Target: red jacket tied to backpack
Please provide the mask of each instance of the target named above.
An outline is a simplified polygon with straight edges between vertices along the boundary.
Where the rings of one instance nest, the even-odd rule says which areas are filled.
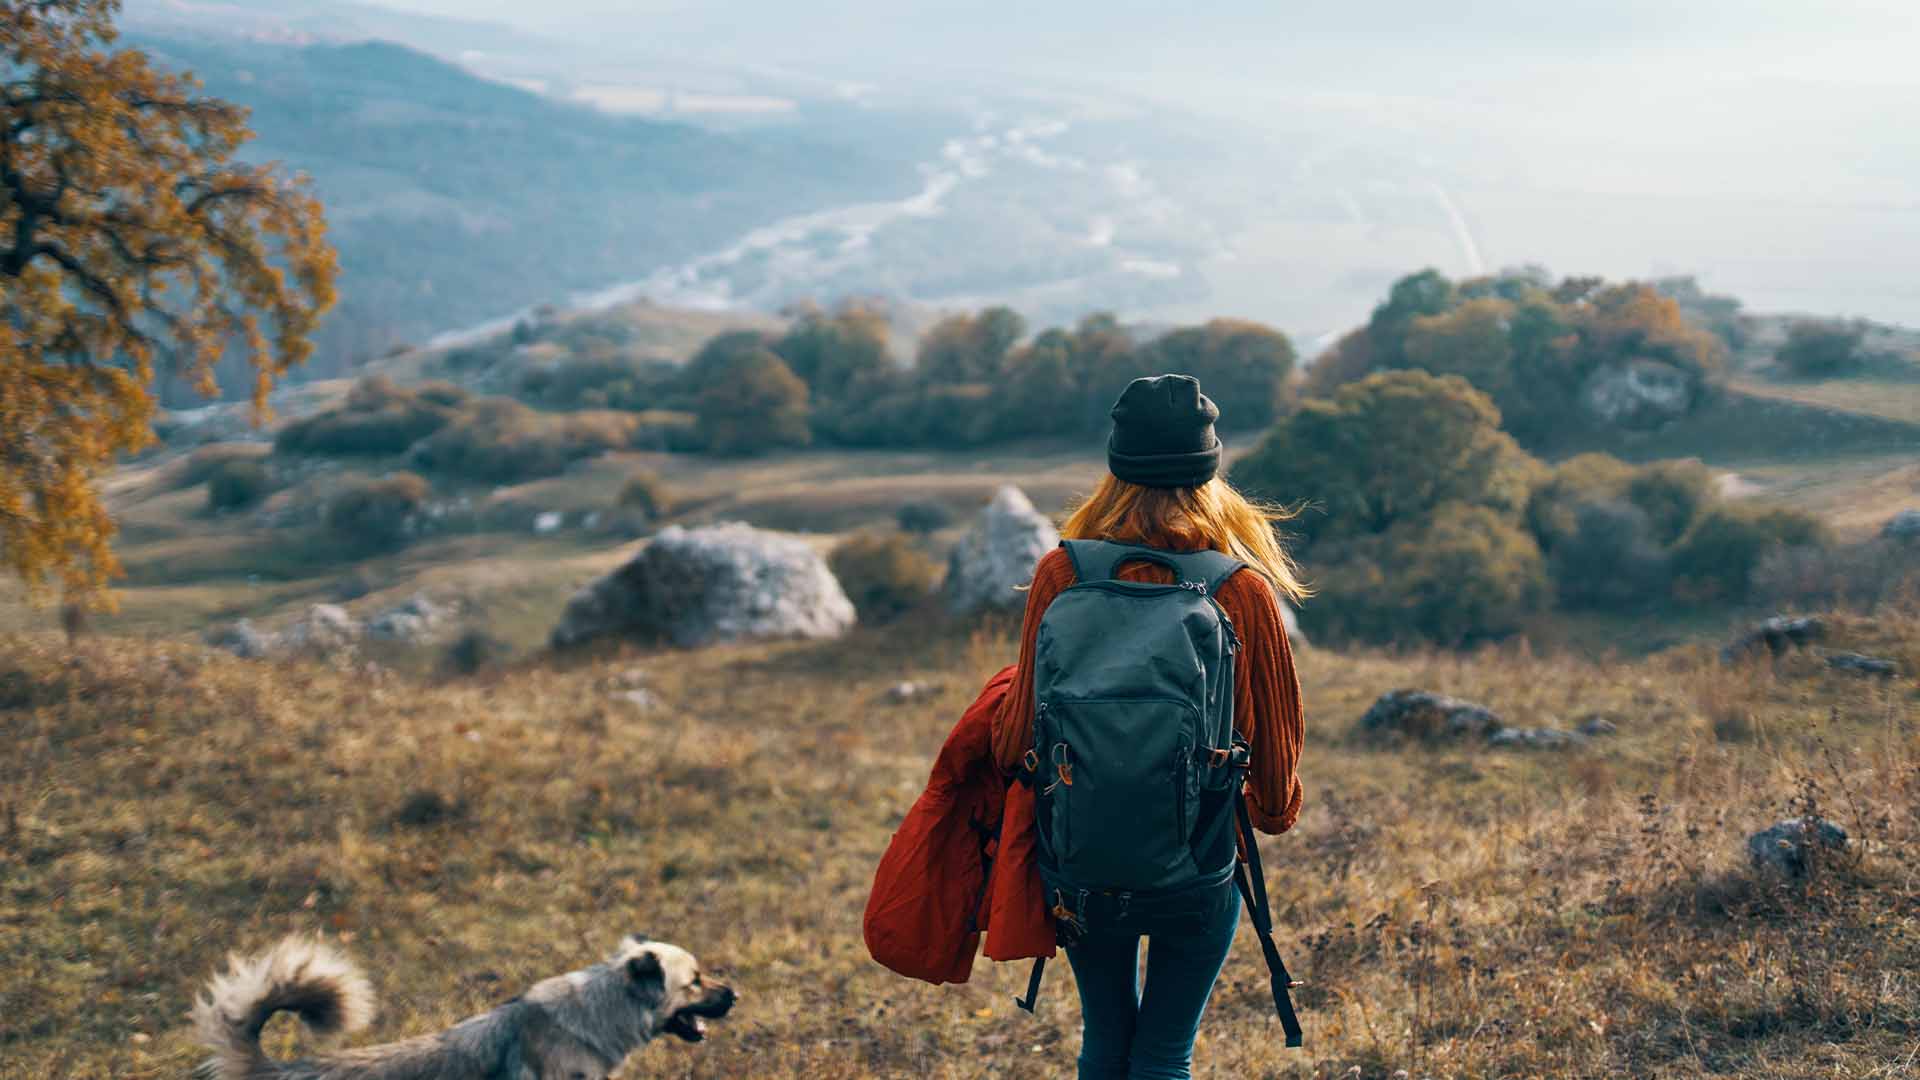
[[[1033,794],[1025,786],[1007,783],[992,754],[993,720],[1015,677],[1011,666],[992,677],[949,735],[936,758],[927,787],[898,827],[879,865],[862,924],[865,940],[873,959],[897,973],[935,983],[967,981],[984,930],[987,956],[998,961],[1054,955],[1054,930],[1045,906],[1034,853]]]

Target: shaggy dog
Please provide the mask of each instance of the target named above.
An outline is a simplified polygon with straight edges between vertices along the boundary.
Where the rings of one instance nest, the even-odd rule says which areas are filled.
[[[737,1000],[733,989],[704,978],[695,959],[681,948],[632,935],[605,962],[543,980],[517,998],[438,1033],[384,1045],[283,1062],[268,1058],[260,1047],[260,1032],[273,1013],[291,1010],[319,1035],[364,1028],[374,1009],[368,981],[340,953],[314,941],[290,937],[262,955],[232,959],[229,971],[214,977],[192,1014],[199,1037],[215,1052],[198,1075],[221,1080],[603,1080],[632,1052],[662,1033],[695,1043],[705,1038],[705,1019],[724,1016]]]

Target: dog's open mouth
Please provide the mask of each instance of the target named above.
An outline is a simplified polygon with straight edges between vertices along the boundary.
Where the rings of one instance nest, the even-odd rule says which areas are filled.
[[[687,1042],[699,1042],[705,1040],[707,1028],[704,1018],[685,1011],[673,1015],[663,1029]]]
[[[665,1032],[670,1033],[687,1042],[701,1042],[707,1037],[707,1020],[726,1016],[734,1004],[735,996],[731,990],[724,990],[709,999],[682,1009],[673,1014],[662,1028]]]

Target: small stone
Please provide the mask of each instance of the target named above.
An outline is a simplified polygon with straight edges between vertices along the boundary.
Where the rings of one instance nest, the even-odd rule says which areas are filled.
[[[539,535],[546,535],[556,532],[562,527],[564,520],[563,514],[558,511],[548,511],[537,514],[533,522],[533,531]]]
[[[1497,715],[1485,706],[1433,692],[1408,689],[1397,689],[1384,694],[1371,705],[1360,721],[1360,729],[1376,735],[1424,738],[1452,738],[1467,735],[1491,735],[1504,727]]]
[[[1809,815],[1781,821],[1766,829],[1753,834],[1748,838],[1747,847],[1751,861],[1759,869],[1778,873],[1790,878],[1804,877],[1809,870],[1816,851],[1843,851],[1848,845],[1848,836],[1842,828],[1817,816]]]
[[[616,693],[612,696],[618,700],[624,701],[642,710],[649,710],[659,705],[659,698],[652,692],[644,688],[637,688]]]
[[[911,681],[902,681],[888,688],[885,695],[889,702],[899,704],[908,703],[931,695],[937,691],[936,687],[926,683]]]
[[[452,619],[454,612],[452,606],[435,603],[424,593],[416,593],[400,605],[375,616],[366,623],[366,631],[369,636],[381,640],[408,643],[419,643],[427,640]]]
[[[1550,728],[1521,728],[1503,727],[1492,733],[1488,738],[1489,745],[1498,747],[1532,749],[1566,749],[1582,744],[1585,740],[1584,736],[1571,732]]]
[[[1600,737],[1611,736],[1617,733],[1617,725],[1604,716],[1594,716],[1583,721],[1576,730],[1583,736],[1592,737]]]
[[[1882,678],[1893,678],[1898,672],[1898,665],[1894,660],[1868,656],[1851,652],[1831,653],[1826,658],[1827,665],[1833,669]]]

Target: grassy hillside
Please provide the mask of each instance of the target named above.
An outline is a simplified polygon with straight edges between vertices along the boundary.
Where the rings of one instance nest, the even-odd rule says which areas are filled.
[[[72,653],[45,635],[0,639],[0,710],[15,749],[0,766],[0,949],[10,960],[0,997],[0,1075],[177,1077],[198,1055],[182,1027],[190,993],[229,949],[258,947],[292,930],[333,937],[371,971],[384,1005],[370,1040],[425,1032],[512,995],[537,977],[585,963],[632,929],[689,946],[746,992],[736,1015],[705,1046],[655,1045],[631,1072],[694,1077],[1070,1076],[1079,1018],[1066,971],[1055,969],[1035,1019],[1012,1008],[1025,966],[981,964],[970,985],[938,989],[892,977],[865,958],[857,924],[873,865],[958,708],[1012,649],[1004,631],[918,626],[824,644],[743,646],[690,654],[616,651],[448,682],[347,668],[246,663],[188,646],[97,638]],[[1696,650],[1625,664],[1504,651],[1467,656],[1306,653],[1308,808],[1296,832],[1266,842],[1284,948],[1303,987],[1307,1050],[1284,1051],[1253,942],[1243,929],[1198,1046],[1198,1076],[1234,1076],[1685,1076],[1809,1077],[1895,1075],[1919,1036],[1920,719],[1914,682],[1847,678],[1805,656],[1730,670]],[[1514,724],[1565,724],[1604,715],[1620,733],[1567,753],[1365,744],[1353,724],[1372,697],[1395,686],[1426,686],[1488,702]],[[1744,836],[1790,812],[1816,807],[1855,835],[1857,848],[1804,885],[1775,884],[1745,867]],[[1844,621],[1831,643],[1920,663],[1920,623]],[[933,700],[888,706],[882,690],[903,677],[938,683]],[[283,1019],[266,1036],[274,1054],[292,1053],[297,1040]],[[619,695],[644,685],[660,703],[642,708]]]
[[[917,182],[910,163],[927,148],[892,136],[857,138],[828,115],[815,124],[729,135],[682,124],[612,116],[486,80],[425,54],[385,42],[297,45],[146,33],[128,39],[165,66],[193,71],[213,94],[249,107],[257,138],[245,155],[310,174],[327,206],[331,237],[342,255],[341,303],[324,326],[313,375],[336,374],[343,364],[377,355],[390,346],[645,274],[651,270],[725,245],[750,228],[799,211],[910,192]]]

